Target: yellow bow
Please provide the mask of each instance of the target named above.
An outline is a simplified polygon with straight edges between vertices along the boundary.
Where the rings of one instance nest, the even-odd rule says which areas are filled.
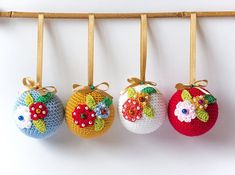
[[[26,88],[27,87],[28,90],[34,89],[38,91],[41,95],[46,95],[47,92],[56,93],[57,91],[55,87],[53,86],[40,87],[39,84],[40,83],[37,83],[29,77],[25,77],[27,78],[23,78],[23,84]]]
[[[127,81],[131,84],[125,88],[121,93],[122,94],[124,94],[127,90],[128,88],[137,86],[138,85],[142,85],[146,84],[154,86],[158,85],[154,82],[150,81],[142,81],[138,78],[134,77],[130,77],[132,78],[128,78]]]
[[[206,87],[208,85],[208,81],[206,80],[200,80],[196,81],[191,84],[187,84],[177,83],[175,87],[177,90],[182,90],[186,89],[195,88],[199,89],[201,91],[206,94],[208,94],[210,93],[202,88]]]
[[[104,96],[106,96],[110,98],[110,99],[114,98],[112,96],[105,92],[106,91],[109,89],[109,84],[107,82],[103,82],[95,86],[94,85],[88,86],[84,86],[77,84],[73,84],[73,92],[78,92],[87,94],[93,91],[95,91],[103,95]],[[105,86],[107,88],[103,89],[100,89],[101,86]]]

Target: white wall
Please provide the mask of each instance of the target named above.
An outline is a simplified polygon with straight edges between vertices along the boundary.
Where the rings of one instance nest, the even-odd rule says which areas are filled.
[[[198,79],[209,79],[208,89],[217,97],[220,108],[220,114],[217,124],[211,132],[200,137],[190,138],[178,134],[167,121],[157,132],[146,136],[132,134],[123,128],[117,114],[113,127],[104,137],[92,140],[84,140],[76,137],[70,133],[65,125],[59,130],[55,136],[47,140],[39,141],[26,137],[18,131],[12,119],[12,110],[17,93],[21,86],[21,79],[26,76],[35,76],[37,19],[0,19],[0,114],[1,118],[0,125],[0,174],[34,175],[51,174],[63,175],[68,174],[131,174],[135,175],[146,174],[153,175],[157,174],[206,175],[234,174],[235,154],[235,114],[234,110],[235,102],[235,80],[234,76],[235,72],[235,18],[207,18],[199,19],[197,41],[197,56],[198,64],[197,71]],[[56,85],[59,94],[65,104],[71,93],[71,85],[75,82],[85,84],[87,79],[87,20],[46,20],[45,28],[44,57],[44,74],[43,81],[45,85]],[[116,107],[120,90],[127,85],[126,79],[131,76],[139,76],[139,20],[100,20],[96,22],[95,39],[95,82],[109,81],[111,86],[110,92],[115,98]],[[174,85],[178,82],[188,82],[189,34],[189,19],[149,19],[149,39],[147,73],[147,79],[157,82],[159,88],[165,95],[167,101],[175,90]],[[150,0],[82,0],[78,1],[68,0],[58,0],[54,1],[42,0],[0,0],[0,11],[32,11],[85,12],[140,12],[144,11],[153,12],[160,11],[235,10],[235,1],[227,0],[166,0],[162,1]]]

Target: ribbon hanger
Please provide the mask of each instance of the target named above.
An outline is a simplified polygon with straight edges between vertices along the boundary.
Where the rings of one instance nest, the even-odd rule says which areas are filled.
[[[122,94],[126,92],[128,88],[137,86],[138,85],[142,84],[146,84],[154,86],[156,86],[156,83],[151,81],[146,81],[145,77],[146,73],[146,69],[147,55],[147,29],[148,31],[147,15],[145,14],[141,14],[140,29],[140,78],[134,77],[128,78],[127,81],[131,84],[125,88],[121,93]]]
[[[104,95],[104,96],[108,96],[110,98],[114,98],[104,91],[106,91],[109,89],[109,85],[107,82],[103,82],[97,85],[94,85],[93,79],[94,69],[94,33],[95,21],[95,17],[92,13],[88,18],[88,85],[86,86],[82,86],[78,84],[73,84],[73,92],[77,92],[78,91],[82,93],[89,93],[93,91],[96,91]]]
[[[190,70],[189,75],[190,73],[190,78],[189,83],[192,84],[196,81],[196,34],[197,22],[197,18],[196,13],[192,13],[191,15],[190,26]]]
[[[89,15],[88,24],[88,86],[93,86],[93,81],[94,65],[94,34],[95,20],[94,15]]]
[[[56,93],[57,89],[53,86],[42,87],[42,77],[43,59],[43,41],[44,23],[44,16],[43,14],[39,14],[38,17],[38,26],[37,50],[37,58],[36,75],[36,82],[29,77],[23,78],[23,85],[29,89],[36,89],[38,90],[40,94],[44,95],[48,92]]]
[[[197,88],[198,89],[206,94],[208,94],[209,93],[202,88],[206,87],[208,85],[208,81],[206,80],[196,80],[196,35],[197,21],[197,17],[196,13],[192,13],[190,19],[190,59],[189,68],[190,66],[189,73],[189,84],[184,84],[180,83],[176,84],[176,89],[178,90],[189,89],[193,87]]]
[[[44,16],[43,14],[39,14],[38,17],[38,33],[37,50],[37,70],[36,81],[40,88],[41,86],[42,88],[42,77],[43,55],[43,40],[44,24]]]
[[[142,14],[141,17],[140,36],[140,80],[143,82],[145,82],[146,67],[147,51],[147,31],[148,27],[147,22],[147,16],[146,14]]]

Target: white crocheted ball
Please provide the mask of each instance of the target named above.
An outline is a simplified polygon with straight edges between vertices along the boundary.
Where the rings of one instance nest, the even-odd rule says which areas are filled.
[[[125,93],[120,96],[119,101],[119,115],[121,119],[122,124],[126,127],[125,128],[134,133],[141,134],[147,134],[152,132],[158,129],[162,124],[163,123],[167,113],[166,106],[163,95],[154,87],[149,85],[139,85],[128,89]]]

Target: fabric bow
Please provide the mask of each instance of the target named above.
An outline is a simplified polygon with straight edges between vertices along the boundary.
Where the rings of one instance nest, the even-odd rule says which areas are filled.
[[[150,81],[143,81],[138,78],[134,77],[130,77],[132,78],[128,78],[127,81],[131,84],[124,89],[121,93],[122,94],[124,94],[127,90],[128,88],[137,86],[138,85],[144,85],[145,84],[154,86],[158,85],[154,82]]]
[[[42,95],[46,95],[47,92],[50,92],[55,94],[57,91],[55,87],[53,86],[40,87],[39,83],[37,83],[29,77],[23,78],[23,82],[22,80],[24,86],[29,90],[35,89],[36,90]]]
[[[177,83],[175,87],[177,90],[182,90],[186,89],[195,88],[199,89],[201,91],[206,94],[210,94],[209,92],[204,89],[204,86],[205,88],[208,84],[208,81],[206,80],[198,80],[196,81],[195,81],[191,84],[189,84]]]
[[[109,89],[109,84],[107,82],[103,82],[95,86],[94,85],[88,86],[84,86],[77,84],[73,84],[73,92],[78,92],[86,94],[91,93],[93,91],[95,91],[103,95],[104,96],[106,96],[110,98],[110,99],[114,98],[112,96],[105,92],[106,91]],[[102,85],[103,86],[107,87],[105,89],[101,89]]]

